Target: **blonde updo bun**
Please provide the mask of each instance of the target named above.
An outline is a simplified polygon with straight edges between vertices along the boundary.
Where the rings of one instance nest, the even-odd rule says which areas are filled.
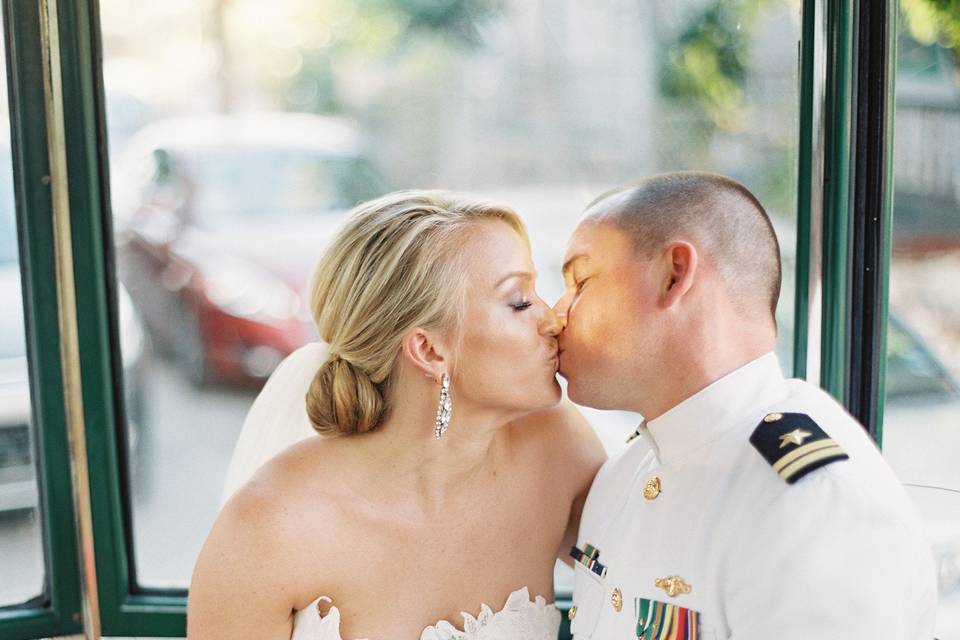
[[[323,435],[334,435],[348,433],[363,433],[370,430],[378,423],[385,408],[385,402],[381,391],[366,374],[338,356],[334,356],[327,360],[316,373],[306,395],[308,416],[316,431]]]
[[[441,329],[457,325],[465,291],[461,248],[470,229],[482,221],[498,220],[507,224],[526,240],[526,231],[520,218],[508,208],[436,191],[405,191],[393,193],[357,206],[321,258],[313,277],[311,305],[319,336],[328,346],[331,354],[315,375],[306,396],[307,414],[318,434],[341,435],[370,432],[389,415],[391,383],[403,336],[415,326]]]

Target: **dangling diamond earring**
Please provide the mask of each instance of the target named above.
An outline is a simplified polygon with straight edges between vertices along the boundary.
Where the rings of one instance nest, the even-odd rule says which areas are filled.
[[[449,427],[452,411],[452,404],[449,392],[450,382],[449,374],[444,373],[442,376],[440,397],[435,420],[435,437],[438,441],[442,437]]]

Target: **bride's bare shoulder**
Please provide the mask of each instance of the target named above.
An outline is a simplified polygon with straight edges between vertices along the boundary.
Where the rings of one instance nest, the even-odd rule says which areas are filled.
[[[263,465],[223,506],[206,541],[198,566],[204,566],[204,559],[219,572],[227,565],[239,574],[248,569],[257,575],[282,575],[290,579],[291,573],[299,575],[295,564],[303,562],[304,554],[310,557],[322,556],[322,549],[311,549],[311,541],[335,539],[342,524],[342,500],[337,494],[343,482],[337,480],[338,468],[346,462],[335,452],[341,445],[331,442],[323,442],[319,436],[291,446]],[[285,589],[295,586],[296,578]]]
[[[518,447],[527,449],[531,459],[542,460],[546,469],[554,469],[576,479],[577,484],[581,484],[580,474],[590,480],[606,458],[606,453],[598,437],[589,422],[571,402],[564,400],[556,406],[520,418],[510,423],[511,437]]]
[[[335,474],[336,456],[324,455],[331,447],[318,436],[292,445],[262,465],[252,476],[224,505],[221,515],[237,521],[241,525],[267,529],[276,532],[282,532],[290,519],[295,523],[300,517],[300,510],[309,496],[313,495],[312,511],[323,508],[324,478]]]
[[[569,444],[578,442],[589,446],[599,442],[590,424],[574,404],[564,399],[553,407],[526,415],[511,422],[509,426],[514,439],[529,441],[539,447],[555,447],[566,448]]]
[[[266,496],[274,500],[281,496],[283,501],[288,507],[309,504],[312,510],[322,507],[327,502],[324,498],[335,494],[342,488],[345,477],[354,466],[354,447],[350,446],[349,437],[328,437],[316,435],[297,442],[276,455],[255,472],[249,482],[237,494],[248,494],[249,498],[255,500],[257,496]]]

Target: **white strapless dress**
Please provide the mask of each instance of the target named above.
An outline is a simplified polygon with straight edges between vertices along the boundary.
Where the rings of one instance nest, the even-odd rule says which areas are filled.
[[[446,620],[424,629],[419,640],[556,640],[561,622],[560,611],[552,604],[547,604],[544,598],[539,596],[534,600],[530,600],[529,590],[525,587],[511,593],[502,609],[494,613],[486,604],[482,605],[478,617],[463,612],[464,623],[462,631]],[[305,608],[296,612],[291,640],[344,640],[340,634],[340,612],[334,605],[325,616],[320,616],[318,605],[322,602],[331,602],[330,598],[320,597]],[[397,640],[384,638],[379,640]]]

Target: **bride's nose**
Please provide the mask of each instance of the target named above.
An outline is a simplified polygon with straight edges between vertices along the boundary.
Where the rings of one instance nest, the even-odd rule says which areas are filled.
[[[538,329],[542,335],[554,337],[560,334],[564,327],[563,320],[557,312],[551,307],[544,305],[544,311],[541,317]]]

